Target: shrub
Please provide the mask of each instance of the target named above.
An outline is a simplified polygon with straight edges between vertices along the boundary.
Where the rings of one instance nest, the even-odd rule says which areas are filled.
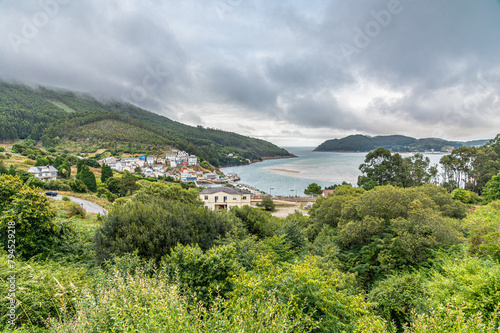
[[[122,204],[117,204],[106,219],[101,228],[96,231],[96,252],[99,261],[110,258],[112,254],[119,255],[126,253],[131,253],[137,250],[139,256],[147,259],[152,258],[159,262],[160,258],[169,253],[172,248],[179,244],[198,244],[202,250],[206,250],[210,248],[218,237],[224,237],[228,235],[241,233],[242,229],[240,222],[228,213],[208,211],[203,208],[197,208],[192,205],[162,200],[158,198],[151,198],[151,200],[144,202],[137,200],[130,201]]]
[[[446,306],[445,308],[433,311],[428,314],[417,314],[411,324],[404,329],[404,333],[445,333],[452,332],[483,333],[498,332],[498,325],[499,315],[497,311],[491,318],[485,318],[481,313],[477,313],[470,315],[466,314],[460,307],[452,306]]]
[[[0,175],[0,214],[0,246],[7,250],[10,231],[15,228],[15,237],[24,241],[16,243],[15,253],[17,257],[29,258],[39,254],[47,255],[57,238],[58,227],[54,222],[55,212],[48,199],[45,195],[39,193],[39,191],[24,184],[18,178],[7,175]]]
[[[241,266],[236,259],[236,249],[234,245],[226,245],[213,247],[204,253],[198,245],[178,245],[169,253],[171,254],[163,258],[162,263],[166,270],[167,274],[172,282],[177,281],[181,283],[183,293],[189,293],[207,304],[212,294],[216,292],[223,297],[229,292],[233,290],[232,277],[239,274],[241,270]]]
[[[478,195],[470,191],[458,188],[454,189],[451,193],[452,198],[456,200],[458,200],[465,204],[476,204],[480,202],[481,200]]]
[[[469,250],[472,254],[479,255],[489,256],[494,259],[500,261],[500,201],[494,201],[489,204],[478,208],[475,212],[470,214],[465,221],[465,224],[468,230],[469,235],[468,236]]]
[[[307,257],[304,261],[293,263],[284,263],[277,265],[263,258],[254,270],[242,273],[239,277],[234,277],[234,291],[230,295],[231,299],[242,297],[247,297],[255,301],[265,298],[271,292],[285,304],[289,298],[294,300],[290,311],[298,316],[306,316],[311,319],[309,330],[316,332],[353,332],[357,321],[364,317],[369,316],[368,304],[364,302],[362,296],[354,294],[355,286],[354,276],[345,274],[331,267],[323,267],[315,257]]]
[[[245,228],[250,234],[258,236],[260,238],[268,237],[275,234],[278,228],[278,219],[259,209],[253,208],[249,206],[245,206],[241,208],[237,207],[231,207],[231,213],[242,221]]]
[[[115,270],[107,274],[100,274],[95,281],[95,288],[84,290],[83,295],[75,306],[74,319],[62,322],[54,319],[50,322],[51,331],[63,333],[84,332],[127,332],[131,330],[138,331],[189,333],[195,332],[200,333],[223,332],[231,333],[264,331],[270,333],[305,332],[311,321],[306,315],[292,312],[293,297],[283,300],[270,292],[259,298],[251,298],[246,295],[228,300],[215,296],[210,307],[206,307],[190,297],[182,296],[177,285],[169,283],[167,279],[147,277],[143,274],[127,274],[123,278],[121,272]]]
[[[263,198],[261,202],[257,203],[257,206],[262,207],[265,211],[269,211],[272,212],[276,210],[274,202],[271,197],[266,196],[266,197]]]
[[[48,323],[49,317],[64,319],[72,316],[76,300],[79,294],[79,290],[85,281],[84,278],[84,270],[73,267],[63,267],[52,262],[47,262],[41,263],[33,261],[24,262],[16,259],[16,268],[15,272],[16,280],[16,297],[20,304],[15,313],[19,316],[16,321],[17,326],[25,325],[29,325],[29,332],[32,332],[32,325],[44,326]],[[12,271],[9,267],[7,254],[2,250],[0,250],[0,281],[6,281],[10,276]],[[6,323],[8,319],[9,308],[8,308],[9,302],[3,300],[0,304],[0,330],[7,327]],[[8,294],[8,285],[5,283],[0,283],[0,292],[3,296]]]
[[[69,197],[67,195],[63,195],[62,197],[62,201],[70,201]]]
[[[69,183],[69,185],[72,191],[78,193],[85,193],[87,192],[87,188],[85,184],[80,180],[78,179],[74,179],[76,180],[71,180]]]
[[[110,192],[110,191],[103,187],[99,187],[97,190],[98,196],[100,197],[104,197],[110,202],[114,202],[116,198],[116,195]]]
[[[45,182],[44,186],[46,190],[63,191],[70,191],[71,189],[71,187],[60,180],[51,180]]]
[[[492,260],[466,256],[465,258],[445,258],[439,270],[433,273],[427,285],[427,289],[430,296],[430,301],[434,308],[438,309],[442,309],[449,305],[460,309],[467,315],[473,315],[479,312],[486,316],[494,315],[495,311],[499,309],[500,301],[500,264]]]
[[[376,283],[374,287],[370,292],[367,298],[369,302],[373,303],[377,314],[384,318],[389,322],[394,322],[400,329],[405,324],[409,323],[414,315],[418,313],[426,313],[428,310],[427,298],[428,296],[425,291],[424,283],[424,279],[422,275],[414,273],[400,273],[402,274],[391,275],[383,280]]]
[[[492,178],[486,185],[484,190],[482,194],[483,194],[485,201],[486,204],[491,202],[495,200],[500,200],[500,171],[498,174],[493,177]]]
[[[411,267],[429,266],[437,249],[444,248],[463,242],[462,226],[458,219],[465,216],[467,209],[463,203],[452,199],[449,194],[433,185],[427,185],[416,188],[403,189],[391,186],[378,186],[372,190],[359,193],[353,189],[345,189],[346,194],[342,195],[335,194],[341,187],[336,189],[333,195],[319,201],[312,209],[311,218],[314,224],[337,226],[337,235],[334,241],[339,248],[339,257],[346,270],[358,273],[359,280],[367,286],[394,270],[404,269]],[[315,228],[314,232],[319,232],[320,228]]]
[[[26,183],[27,185],[33,188],[38,188],[43,189],[45,186],[44,182],[41,180],[33,176],[26,181]]]
[[[86,213],[82,206],[76,203],[70,201],[66,201],[65,204],[66,209],[67,209],[69,219],[70,218],[74,216],[75,216],[83,218],[86,216]]]

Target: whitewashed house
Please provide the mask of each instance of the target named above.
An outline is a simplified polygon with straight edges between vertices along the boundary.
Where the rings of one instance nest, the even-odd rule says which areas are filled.
[[[166,153],[165,158],[167,160],[175,160],[176,156],[176,154],[172,153]]]
[[[196,156],[194,155],[190,155],[188,158],[188,164],[191,166],[196,166],[198,164],[198,160]]]
[[[43,181],[56,180],[57,178],[57,172],[58,172],[56,168],[52,166],[38,166],[36,167],[32,167],[28,169],[28,172],[31,173],[37,178]]]
[[[146,161],[146,163],[150,166],[154,165],[155,164],[157,159],[156,156],[150,155],[151,156],[147,156]]]
[[[119,161],[115,163],[108,163],[107,165],[113,170],[119,171],[123,171],[123,164]]]
[[[218,180],[219,178],[219,176],[217,174],[213,173],[207,173],[205,174],[204,175],[204,179],[207,180]]]

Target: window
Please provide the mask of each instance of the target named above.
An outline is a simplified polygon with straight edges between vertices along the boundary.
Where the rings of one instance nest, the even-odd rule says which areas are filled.
[[[206,201],[208,201],[208,197],[206,194],[204,197],[205,202]]]
[[[227,202],[227,196],[224,196],[223,198],[223,202]]]
[[[218,196],[216,196],[214,198],[216,203],[217,201],[218,203]]]
[[[245,200],[247,199],[247,196],[243,196],[242,199]]]
[[[233,196],[233,201],[236,201],[237,199],[237,197],[235,196]]]

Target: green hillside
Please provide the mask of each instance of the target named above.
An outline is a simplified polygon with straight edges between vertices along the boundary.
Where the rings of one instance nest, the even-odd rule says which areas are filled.
[[[365,152],[367,152],[381,147],[392,151],[403,152],[417,152],[434,150],[435,151],[446,151],[452,148],[456,148],[464,146],[468,147],[478,145],[485,145],[489,140],[478,140],[466,142],[453,141],[449,141],[437,138],[428,138],[418,139],[401,135],[379,136],[372,137],[358,134],[345,137],[346,138],[328,140],[324,142],[315,149],[315,151]]]
[[[101,102],[87,95],[66,91],[59,91],[42,88],[33,88],[23,85],[0,82],[0,140],[31,139],[42,142],[49,147],[57,143],[55,138],[76,141],[83,141],[98,144],[105,142],[115,142],[164,146],[169,146],[185,150],[200,157],[217,166],[231,163],[227,156],[230,152],[252,160],[268,157],[290,156],[289,152],[269,142],[229,132],[201,127],[188,126],[129,104],[118,102]]]

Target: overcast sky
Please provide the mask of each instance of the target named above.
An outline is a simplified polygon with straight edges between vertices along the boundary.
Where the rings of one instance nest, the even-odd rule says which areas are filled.
[[[468,139],[491,138],[500,132],[500,1],[494,0],[297,0],[289,1],[247,0],[0,0],[0,78],[87,92],[103,97],[121,99],[184,123],[222,129],[265,139],[282,146],[317,145],[326,139],[337,138],[356,133],[372,135],[400,134],[418,137],[440,137],[448,139]]]

